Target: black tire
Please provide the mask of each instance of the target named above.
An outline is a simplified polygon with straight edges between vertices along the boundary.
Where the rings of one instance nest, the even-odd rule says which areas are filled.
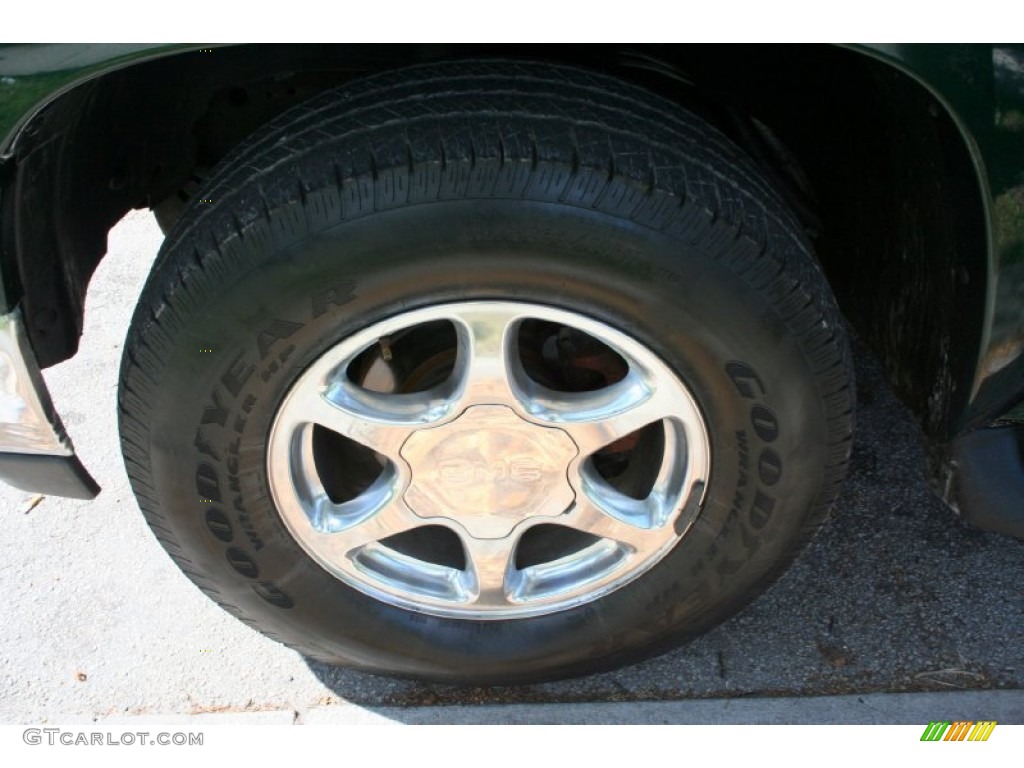
[[[169,235],[135,312],[122,363],[119,405],[122,447],[133,490],[155,535],[186,574],[209,596],[249,625],[314,659],[386,674],[456,682],[519,683],[587,673],[634,661],[704,632],[738,611],[778,577],[818,529],[838,492],[851,448],[853,374],[847,342],[831,293],[795,220],[746,156],[713,128],[680,108],[633,86],[573,68],[509,62],[433,64],[367,78],[322,96],[276,120],[224,161]],[[269,496],[265,449],[273,413],[296,377],[332,344],[402,309],[467,298],[520,298],[573,310],[624,331],[652,349],[687,383],[707,421],[712,451],[710,482],[698,520],[669,554],[643,576],[592,602],[537,617],[478,622],[416,613],[378,601],[344,584],[314,562],[289,534]]]

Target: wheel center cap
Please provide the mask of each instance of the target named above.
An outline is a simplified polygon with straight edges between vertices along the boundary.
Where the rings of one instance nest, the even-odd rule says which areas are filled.
[[[576,445],[563,430],[532,424],[520,418],[508,407],[497,405],[481,405],[468,408],[460,417],[442,426],[418,431],[407,439],[400,452],[412,468],[412,478],[405,495],[407,503],[419,516],[447,518],[459,521],[475,538],[501,538],[508,535],[519,522],[533,516],[556,516],[567,510],[575,497],[567,479],[566,468],[577,453]]]

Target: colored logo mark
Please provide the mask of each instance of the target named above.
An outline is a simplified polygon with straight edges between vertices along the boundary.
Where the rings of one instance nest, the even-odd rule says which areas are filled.
[[[928,724],[920,740],[925,741],[987,741],[996,725],[996,721],[958,721],[954,722],[946,721],[937,722],[933,721]]]

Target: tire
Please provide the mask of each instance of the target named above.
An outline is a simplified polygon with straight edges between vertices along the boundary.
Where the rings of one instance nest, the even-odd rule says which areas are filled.
[[[432,64],[363,79],[299,106],[260,131],[222,163],[167,238],[135,312],[122,363],[119,406],[124,462],[140,507],[158,539],[190,579],[234,616],[313,659],[389,675],[463,683],[522,683],[596,672],[661,652],[726,620],[776,580],[819,527],[838,492],[851,449],[853,374],[847,342],[831,293],[794,218],[745,155],[712,127],[673,104],[617,80],[568,67],[497,61]]]

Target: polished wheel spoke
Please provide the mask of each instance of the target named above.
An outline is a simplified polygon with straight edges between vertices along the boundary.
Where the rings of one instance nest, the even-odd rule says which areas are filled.
[[[425,397],[408,397],[355,393],[346,385],[334,385],[321,392],[305,392],[294,400],[281,427],[292,428],[306,424],[316,424],[342,435],[389,458],[397,459],[401,446],[416,429],[437,418]]]
[[[496,607],[505,606],[509,603],[510,581],[515,571],[513,562],[516,538],[512,535],[497,539],[481,539],[465,534],[461,536],[466,556],[465,584],[474,604],[479,607]]]
[[[516,363],[514,356],[516,323],[521,317],[521,311],[514,305],[489,306],[485,304],[473,304],[455,314],[452,318],[456,324],[459,347],[456,374],[460,384],[461,396],[460,405],[464,407],[475,404],[506,404],[515,400],[511,387],[510,375]]]
[[[413,513],[401,498],[392,496],[376,509],[368,510],[361,515],[354,515],[356,519],[347,525],[343,522],[332,524],[331,520],[344,521],[346,516],[344,508],[350,504],[333,505],[327,498],[318,498],[314,514],[318,516],[320,524],[315,524],[318,518],[314,518],[313,531],[308,534],[325,551],[338,558],[350,558],[353,552],[367,545],[379,542],[389,537],[412,530],[424,525],[424,520]]]
[[[634,514],[626,516],[608,509],[608,504],[597,501],[588,494],[584,493],[578,496],[576,504],[563,517],[559,518],[559,523],[599,538],[606,538],[625,545],[636,552],[644,552],[660,545],[664,540],[664,530],[660,527],[652,526],[649,516],[645,514],[640,503],[630,499],[624,501],[633,502]]]
[[[651,424],[673,415],[672,393],[663,393],[637,375],[632,374],[616,384],[594,392],[574,393],[539,393],[532,401],[530,412],[533,417],[556,426],[568,433],[578,448],[581,456],[588,456]]]

